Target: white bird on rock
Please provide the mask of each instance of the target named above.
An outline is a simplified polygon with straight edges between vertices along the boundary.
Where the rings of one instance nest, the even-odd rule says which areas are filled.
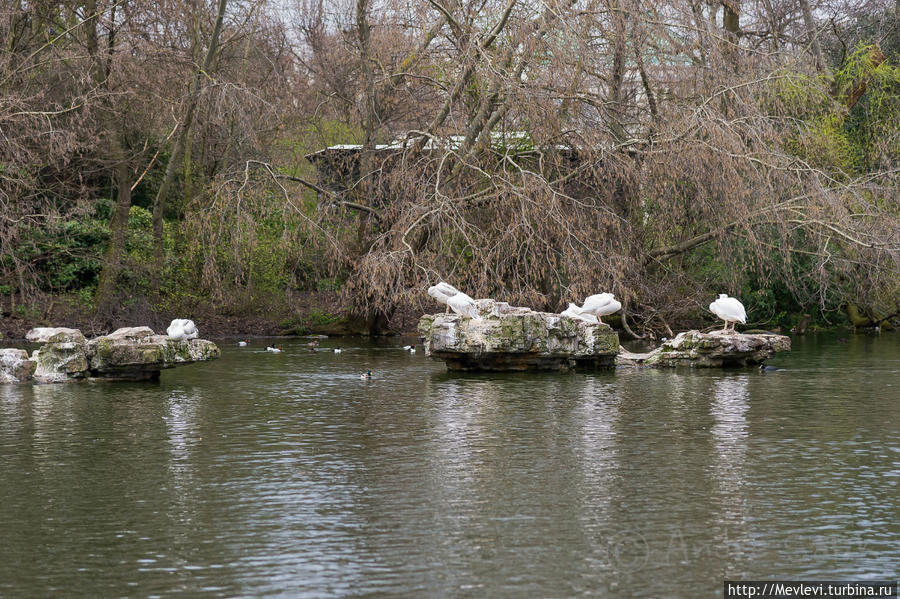
[[[440,282],[436,285],[428,288],[427,293],[439,302],[447,305],[447,309],[446,312],[448,313],[450,309],[448,302],[449,298],[459,293],[459,290],[447,283],[443,282]]]
[[[197,338],[199,334],[197,328],[192,320],[184,319],[173,319],[166,331],[168,337],[175,340],[187,340]]]
[[[621,309],[621,303],[617,301],[612,293],[602,293],[587,297],[584,302],[581,308],[582,312],[596,316],[599,324],[602,324],[602,316],[613,314]]]
[[[481,319],[474,300],[469,296],[461,291],[447,299],[447,304],[456,314],[477,320]]]
[[[569,307],[560,314],[571,318],[584,321],[593,324],[598,324],[598,319],[594,315],[586,313],[580,307],[573,303],[569,303]]]
[[[726,323],[722,331],[727,331],[729,322],[732,323],[732,330],[733,332],[736,321],[746,325],[746,313],[745,308],[741,302],[735,298],[730,297],[726,294],[719,294],[719,298],[712,302],[709,307],[710,311]]]

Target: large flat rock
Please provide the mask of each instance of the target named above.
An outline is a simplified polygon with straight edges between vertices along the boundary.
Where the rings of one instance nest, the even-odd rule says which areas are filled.
[[[30,361],[25,350],[7,350],[0,359],[0,382],[19,382],[33,378],[34,382],[43,383],[67,382],[88,379],[138,381],[158,379],[161,370],[179,365],[219,358],[220,350],[214,343],[202,339],[176,340],[164,335],[157,335],[148,327],[126,327],[107,335],[88,340],[77,329],[51,328],[32,329],[25,338],[44,344],[33,352]]]
[[[487,371],[567,370],[573,367],[591,369],[612,367],[618,350],[618,336],[608,325],[592,324],[556,314],[533,311],[527,308],[519,308],[491,300],[477,300],[480,319],[471,319],[452,314],[422,315],[417,328],[424,339],[425,355],[445,362],[450,370]]]
[[[158,378],[160,370],[184,364],[215,359],[219,357],[221,351],[214,343],[203,339],[176,340],[164,335],[157,335],[147,327],[133,327],[118,330],[109,335],[93,339],[88,342],[89,368],[92,377],[110,378],[124,380],[149,380]]]
[[[792,341],[787,336],[775,334],[748,334],[718,331],[706,333],[693,330],[680,333],[672,339],[664,342],[659,348],[647,353],[633,353],[622,350],[616,361],[619,366],[691,367],[716,368],[759,364],[770,358],[777,352],[790,351]]]

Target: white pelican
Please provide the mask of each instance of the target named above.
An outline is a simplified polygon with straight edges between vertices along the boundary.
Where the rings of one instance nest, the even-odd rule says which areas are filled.
[[[185,320],[183,329],[185,334],[185,339],[193,339],[198,337],[199,333],[197,328],[195,324],[192,320]]]
[[[594,315],[586,313],[580,307],[573,303],[569,303],[569,307],[560,314],[567,317],[584,321],[593,324],[598,324],[598,319]]]
[[[449,284],[444,282],[440,282],[436,285],[428,288],[427,293],[439,302],[447,305],[446,313],[448,313],[450,309],[449,305],[447,301],[449,298],[459,293],[459,292],[456,288]]]
[[[732,322],[732,332],[737,321],[746,324],[746,312],[742,303],[735,298],[730,297],[726,294],[719,294],[718,299],[711,303],[709,307],[710,311],[724,321],[725,325],[722,331],[727,331],[729,322]]]
[[[456,314],[478,320],[482,318],[479,316],[474,300],[469,296],[461,291],[447,299],[447,304]]]
[[[597,317],[598,323],[602,324],[602,316],[614,313],[621,309],[621,303],[617,301],[612,293],[602,293],[587,297],[581,309],[585,313],[591,314]]]
[[[167,336],[175,340],[186,340],[198,337],[198,331],[192,320],[184,319],[173,319],[167,329]]]

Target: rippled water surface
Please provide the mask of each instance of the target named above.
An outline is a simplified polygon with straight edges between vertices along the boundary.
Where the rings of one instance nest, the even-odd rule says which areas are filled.
[[[322,347],[343,346],[343,354],[306,352],[305,340],[284,341],[284,354],[266,353],[264,339],[240,349],[234,341],[222,341],[222,360],[163,372],[160,384],[85,384],[0,387],[0,597],[86,596],[333,597],[368,595],[423,597],[722,596],[722,579],[827,579],[896,578],[900,559],[900,335],[795,337],[794,351],[771,361],[785,370],[673,371],[639,370],[567,375],[450,375],[443,365],[399,350],[402,341],[324,340]],[[358,379],[365,369],[374,370],[374,381]]]

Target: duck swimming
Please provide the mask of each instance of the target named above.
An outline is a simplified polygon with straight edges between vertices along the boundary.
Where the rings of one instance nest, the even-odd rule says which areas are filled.
[[[279,346],[277,347],[273,345],[272,346],[268,346],[267,345],[266,350],[273,353],[281,353],[283,349]]]
[[[360,379],[364,380],[368,380],[372,379],[373,375],[371,370],[370,370],[365,373],[360,375]]]

